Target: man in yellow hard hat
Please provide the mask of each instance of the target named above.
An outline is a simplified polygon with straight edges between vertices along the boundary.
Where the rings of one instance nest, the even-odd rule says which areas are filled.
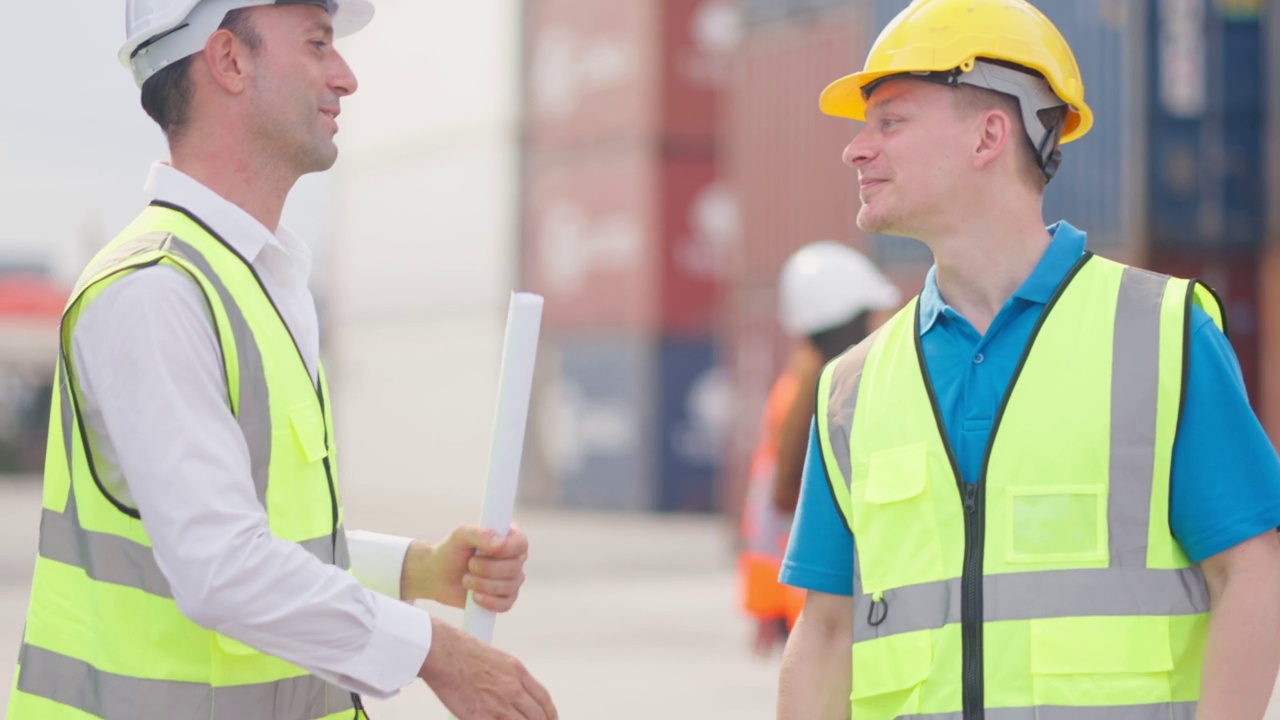
[[[461,608],[469,590],[478,604],[495,612],[510,609],[522,584],[528,540],[516,530],[505,536],[463,525],[438,544],[345,530],[339,492],[333,422],[314,302],[308,287],[311,253],[280,221],[286,198],[300,176],[332,167],[342,101],[357,90],[357,79],[333,41],[366,25],[374,10],[368,0],[124,0],[127,39],[118,58],[134,75],[143,108],[167,136],[171,161],[154,165],[146,187],[151,203],[86,268],[64,313],[45,471],[39,546],[25,630],[7,715],[10,720],[358,720],[365,717],[362,695],[386,699],[420,678],[460,720],[553,719],[557,713],[547,692],[517,660],[411,605],[421,597]]]
[[[872,46],[864,70],[831,84],[820,98],[824,112],[867,122],[843,154],[860,178],[860,228],[920,239],[936,259],[922,292],[871,337],[827,365],[820,376],[814,425],[799,507],[781,579],[809,591],[784,655],[778,716],[788,720],[926,718],[966,720],[1260,720],[1280,666],[1280,461],[1249,405],[1219,301],[1204,285],[1125,266],[1088,253],[1084,234],[1063,221],[1046,227],[1042,214],[1043,191],[1062,161],[1059,146],[1085,135],[1092,123],[1076,61],[1056,27],[1025,0],[916,0],[898,15]]]

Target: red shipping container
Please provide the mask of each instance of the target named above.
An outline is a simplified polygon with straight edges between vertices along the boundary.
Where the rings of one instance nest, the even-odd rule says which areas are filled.
[[[1258,384],[1260,401],[1255,407],[1263,421],[1274,444],[1280,445],[1280,361],[1280,305],[1280,243],[1272,243],[1264,247],[1260,261],[1259,304],[1259,380]]]
[[[534,0],[526,5],[526,139],[531,146],[542,150],[590,146],[619,141],[655,138],[706,147],[716,131],[715,109],[726,75],[727,49],[735,39],[736,12],[733,0]]]
[[[859,206],[856,173],[842,162],[842,153],[860,125],[824,115],[818,110],[818,99],[823,88],[834,79],[860,68],[865,58],[867,29],[864,17],[867,10],[854,7],[812,15],[809,21],[754,26],[737,51],[737,70],[728,105],[729,143],[727,173],[743,207],[743,261],[737,281],[750,284],[773,283],[784,259],[798,246],[821,239],[834,239],[865,247],[865,239],[855,224]]]
[[[643,143],[581,153],[530,153],[526,174],[523,231],[525,286],[545,296],[544,322],[551,329],[651,331],[679,335],[703,334],[712,326],[719,279],[732,254],[735,228],[732,203],[717,180],[714,162],[707,158],[662,156]]]

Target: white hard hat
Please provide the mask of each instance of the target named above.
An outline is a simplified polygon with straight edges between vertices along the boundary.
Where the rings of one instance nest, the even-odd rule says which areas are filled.
[[[374,10],[369,0],[126,0],[126,41],[118,55],[121,64],[131,70],[139,88],[150,77],[169,65],[202,50],[210,37],[216,31],[228,12],[241,8],[277,4],[311,4],[327,8],[332,18],[336,37],[349,35],[365,27],[372,18]]]
[[[812,243],[801,248],[789,257],[781,272],[779,282],[779,313],[782,326],[791,336],[808,336],[840,326],[866,311],[891,309],[899,304],[901,297],[898,288],[876,268],[874,264],[861,253],[841,243],[828,240]]]

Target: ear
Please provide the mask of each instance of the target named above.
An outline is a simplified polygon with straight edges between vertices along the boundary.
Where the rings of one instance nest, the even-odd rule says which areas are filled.
[[[973,153],[973,160],[975,169],[984,169],[997,160],[1011,140],[1016,128],[1008,114],[1001,109],[989,109],[978,116],[977,121],[978,138]]]
[[[212,81],[229,94],[239,94],[248,87],[248,77],[252,69],[252,54],[247,46],[228,29],[219,29],[208,40],[203,51],[198,57],[206,67]]]

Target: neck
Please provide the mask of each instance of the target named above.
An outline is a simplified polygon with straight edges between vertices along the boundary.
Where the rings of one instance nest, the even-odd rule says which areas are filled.
[[[196,130],[170,140],[171,165],[196,180],[211,190],[243,210],[273,233],[278,228],[286,199],[298,176],[279,166],[261,161],[267,154],[245,149],[254,147],[250,141],[221,136],[215,131]]]
[[[927,243],[933,251],[937,268],[937,285],[945,301],[972,324],[979,333],[984,335],[1000,309],[1032,273],[1052,239],[1045,228],[1038,203],[1021,213],[1011,212],[974,213],[950,232],[929,239]]]

